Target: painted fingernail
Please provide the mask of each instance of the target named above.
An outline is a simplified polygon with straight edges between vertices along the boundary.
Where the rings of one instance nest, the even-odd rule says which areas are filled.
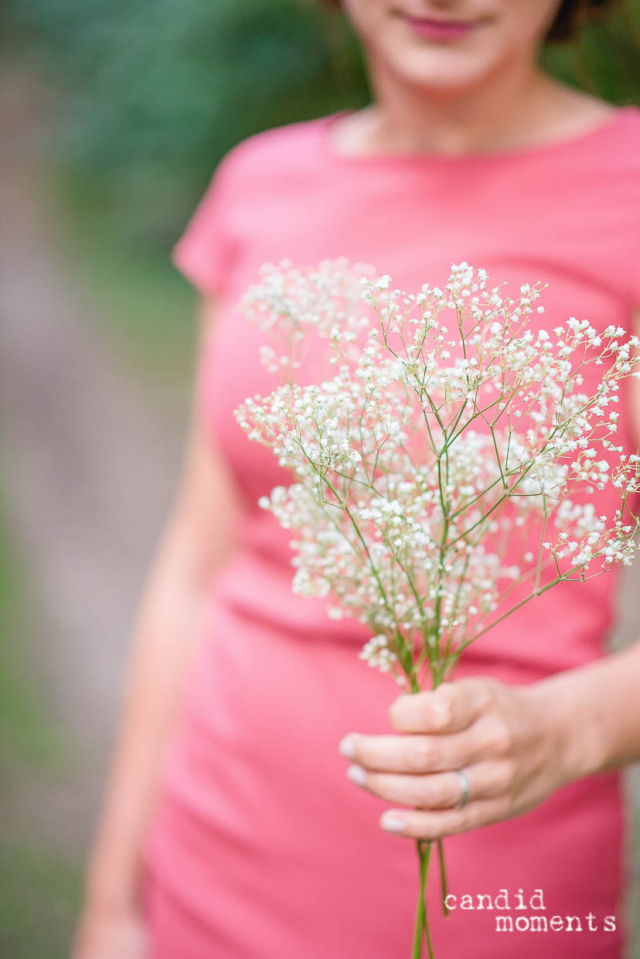
[[[347,777],[353,782],[359,785],[364,785],[367,777],[366,771],[360,765],[350,765],[347,770]]]
[[[339,744],[338,750],[345,758],[353,758],[355,755],[355,741],[351,735],[346,735]]]
[[[385,830],[393,832],[403,832],[406,826],[405,821],[400,818],[396,815],[392,813],[384,813],[380,821],[382,826]]]

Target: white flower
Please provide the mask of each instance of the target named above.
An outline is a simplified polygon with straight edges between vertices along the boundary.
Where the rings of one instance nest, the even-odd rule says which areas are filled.
[[[374,268],[337,259],[305,271],[292,265],[266,265],[241,306],[269,337],[262,359],[281,384],[269,396],[248,398],[235,415],[247,437],[268,447],[291,478],[257,503],[292,533],[293,589],[302,595],[326,598],[329,617],[352,616],[373,631],[360,656],[407,688],[425,677],[411,674],[418,660],[426,665],[474,638],[504,612],[511,589],[537,596],[543,585],[602,571],[614,563],[631,562],[636,521],[628,512],[627,498],[640,492],[640,458],[610,440],[620,417],[608,409],[616,401],[619,381],[633,374],[640,342],[626,341],[620,327],[598,328],[574,316],[548,333],[529,324],[542,285],[522,284],[518,301],[490,284],[487,273],[464,262],[453,266],[444,290],[424,284],[416,294],[394,289],[389,274],[376,279]],[[308,359],[319,365],[326,345],[328,372],[323,382],[304,384],[296,379]],[[622,506],[604,511],[597,497],[606,489]]]

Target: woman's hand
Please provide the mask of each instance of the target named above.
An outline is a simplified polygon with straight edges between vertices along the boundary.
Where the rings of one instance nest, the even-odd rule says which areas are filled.
[[[81,918],[71,959],[147,959],[148,955],[145,932],[141,918],[135,912],[123,913],[107,912],[89,907]]]
[[[561,786],[584,773],[577,744],[582,740],[578,716],[571,717],[562,701],[562,687],[539,683],[528,686],[509,686],[493,678],[481,677],[441,684],[436,690],[400,695],[389,709],[391,724],[401,735],[365,735],[353,732],[343,739],[338,750],[353,762],[346,773],[358,786],[387,801],[421,808],[388,810],[381,817],[382,828],[411,838],[436,839],[516,816],[535,807]],[[469,785],[468,800],[462,808],[456,808],[462,797],[461,779],[454,770],[463,770]]]

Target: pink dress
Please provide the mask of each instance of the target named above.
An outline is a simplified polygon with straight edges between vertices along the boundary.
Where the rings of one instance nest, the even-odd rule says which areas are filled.
[[[201,417],[233,469],[246,506],[239,549],[211,584],[208,621],[184,714],[167,754],[160,806],[152,824],[146,852],[145,899],[154,959],[408,959],[417,897],[417,859],[414,840],[384,833],[378,821],[387,804],[349,782],[337,745],[346,732],[391,733],[387,710],[399,691],[390,678],[366,666],[357,655],[368,634],[356,621],[327,619],[324,602],[292,594],[289,537],[256,502],[287,477],[270,452],[246,439],[231,412],[248,396],[275,386],[257,356],[262,333],[232,308],[264,262],[288,257],[300,265],[339,255],[373,264],[405,290],[446,282],[451,264],[465,260],[517,292],[522,282],[548,281],[541,326],[576,315],[601,328],[613,323],[629,329],[633,309],[640,306],[640,109],[630,105],[578,138],[522,150],[452,158],[416,154],[351,157],[335,152],[330,133],[333,116],[278,128],[243,141],[226,156],[174,253],[175,262],[202,293],[222,296],[222,312],[204,352],[199,385]],[[570,783],[528,814],[445,840],[450,887],[459,905],[445,921],[438,908],[437,870],[430,876],[429,897],[437,959],[615,959],[624,945],[625,815],[619,774],[604,774]],[[584,585],[563,584],[513,615],[466,651],[456,676],[492,675],[507,683],[525,684],[604,656],[617,576],[613,571]],[[496,896],[504,889],[514,932],[496,931],[496,910],[463,908],[463,894]],[[622,402],[618,436],[632,447],[628,403]],[[544,915],[548,931],[531,931],[530,918]]]

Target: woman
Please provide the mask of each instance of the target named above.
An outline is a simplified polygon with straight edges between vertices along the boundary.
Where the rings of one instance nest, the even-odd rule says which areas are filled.
[[[74,954],[77,959],[387,959],[409,955],[417,887],[414,837],[446,837],[451,915],[442,919],[435,875],[428,891],[434,943],[441,959],[500,957],[621,957],[623,948],[624,822],[618,769],[640,755],[640,643],[617,655],[603,656],[616,577],[613,572],[581,586],[563,584],[515,614],[466,652],[454,681],[433,692],[398,697],[393,682],[357,660],[366,632],[353,622],[327,620],[324,603],[292,595],[289,539],[256,504],[259,496],[287,478],[267,451],[246,441],[231,412],[246,396],[274,386],[258,359],[257,333],[232,307],[264,261],[289,257],[307,265],[337,254],[372,263],[405,290],[446,281],[451,264],[464,260],[487,269],[494,282],[547,282],[546,315],[588,317],[595,326],[622,325],[630,332],[640,306],[640,109],[614,107],[558,83],[536,65],[545,36],[567,34],[584,15],[606,12],[607,2],[559,0],[346,0],[344,5],[367,54],[375,102],[361,111],[283,127],[246,140],[227,155],[173,256],[203,295],[201,361],[193,426],[182,486],[148,583],[138,620],[126,712],[88,882],[87,900]],[[622,397],[618,434],[631,448],[640,401],[629,389]],[[509,915],[518,937],[497,932],[495,915]]]

